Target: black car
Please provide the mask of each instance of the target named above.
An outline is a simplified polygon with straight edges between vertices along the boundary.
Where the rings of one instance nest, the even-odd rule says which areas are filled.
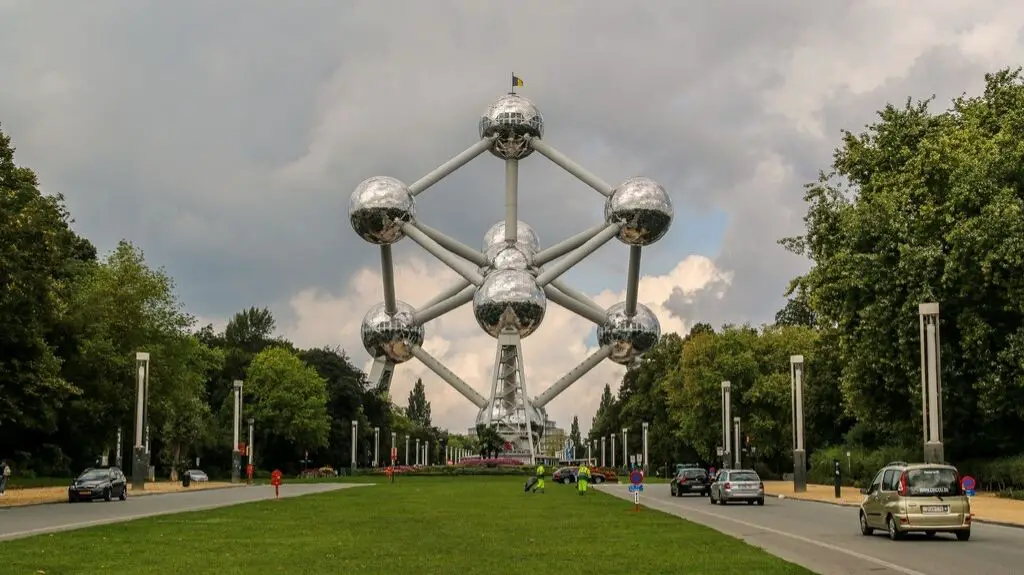
[[[698,467],[692,468],[682,468],[670,482],[670,491],[672,496],[679,497],[685,494],[694,493],[698,493],[703,496],[709,495],[711,482],[706,470]]]
[[[116,467],[88,468],[72,482],[68,489],[68,500],[72,503],[84,500],[103,499],[109,502],[115,497],[123,501],[127,499],[127,480],[122,471]]]
[[[571,466],[557,469],[552,475],[552,481],[555,483],[571,484],[576,482],[576,475],[578,470],[578,466]],[[592,467],[591,472],[591,483],[598,484],[603,483],[607,479],[603,473],[595,472]]]

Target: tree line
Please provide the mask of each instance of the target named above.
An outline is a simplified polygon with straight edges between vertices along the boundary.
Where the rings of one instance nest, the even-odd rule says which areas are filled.
[[[933,99],[911,100],[879,110],[877,120],[859,133],[844,131],[831,166],[803,190],[807,209],[804,234],[779,241],[786,250],[810,259],[810,271],[789,283],[786,303],[771,325],[710,327],[699,323],[684,337],[669,333],[624,379],[617,395],[606,387],[589,439],[594,440],[628,427],[631,452],[638,453],[641,421],[651,422],[651,459],[663,462],[713,459],[720,435],[720,381],[731,381],[734,414],[740,416],[757,464],[772,473],[791,469],[790,354],[805,356],[806,443],[812,459],[812,476],[822,477],[834,457],[848,463],[856,476],[870,474],[888,458],[918,460],[923,458],[918,304],[939,302],[945,458],[1002,486],[1024,484],[1024,396],[1024,153],[1024,86],[1019,69],[986,74],[983,94],[957,97],[947,109],[935,113]]]

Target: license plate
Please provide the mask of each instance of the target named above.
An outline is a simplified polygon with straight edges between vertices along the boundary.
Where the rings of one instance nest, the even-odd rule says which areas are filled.
[[[91,491],[85,490],[81,490],[83,491],[79,491],[80,496],[81,495],[85,495],[86,496],[91,495]]]
[[[931,514],[948,513],[948,506],[922,506],[922,513]]]

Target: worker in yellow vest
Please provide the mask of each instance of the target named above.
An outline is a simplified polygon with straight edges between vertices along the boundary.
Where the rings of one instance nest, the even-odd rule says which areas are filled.
[[[536,473],[537,481],[533,488],[533,492],[539,491],[543,493],[545,490],[545,481],[544,477],[545,471],[544,465],[542,463],[537,466]]]
[[[584,463],[578,468],[577,475],[577,486],[579,495],[583,495],[586,493],[591,476],[589,467]]]

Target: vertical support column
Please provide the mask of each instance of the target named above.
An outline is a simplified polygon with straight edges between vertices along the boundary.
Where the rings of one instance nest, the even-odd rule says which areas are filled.
[[[507,159],[506,164],[505,224],[505,241],[510,244],[515,243],[517,236],[518,210],[518,159]]]
[[[255,475],[254,441],[254,418],[249,418],[248,422],[249,426],[247,452],[247,464],[252,467],[253,474],[251,477],[247,471],[247,475],[250,485],[252,480]]]
[[[741,434],[741,418],[737,416],[733,418],[734,426],[734,469],[742,469]]]
[[[380,429],[380,428],[376,426],[374,428],[374,448],[372,466],[376,468],[379,464]]]
[[[642,424],[642,454],[643,460],[642,464],[645,475],[648,475],[650,467],[648,445],[649,423],[645,421]]]
[[[421,465],[422,457],[421,440],[417,437],[415,441],[416,453],[416,458],[415,465]]]
[[[424,445],[424,455],[423,462],[424,460],[424,465],[429,466],[430,464],[430,442],[425,440]]]
[[[622,439],[623,461],[623,465],[626,469],[629,467],[628,444],[628,428],[624,427],[622,430]]]
[[[353,474],[357,468],[358,430],[358,420],[352,420],[351,425],[351,456],[350,467]]]
[[[135,440],[133,450],[132,473],[132,489],[140,491],[145,489],[145,483],[148,472],[148,459],[144,441],[144,430],[146,426],[146,409],[147,389],[150,354],[146,352],[136,352],[137,394]]]
[[[403,462],[405,466],[410,466],[410,457],[409,453],[410,449],[410,436],[406,434],[405,439],[405,450],[404,452],[405,456]]]
[[[610,442],[611,464],[611,468],[615,469],[616,465],[616,450],[615,446],[616,438],[616,433],[612,433],[610,436]]]
[[[794,475],[793,473],[794,493],[807,492],[807,469],[806,454],[804,442],[803,379],[804,369],[804,359],[802,355],[790,355],[791,371],[792,435]]]
[[[921,303],[919,307],[919,319],[921,342],[922,411],[923,415],[924,457],[925,463],[944,463],[942,407],[941,402],[941,369],[939,323],[939,303]]]
[[[233,433],[232,459],[231,482],[236,483],[240,482],[241,468],[241,453],[239,449],[241,418],[241,407],[242,387],[243,383],[240,379],[233,382],[234,404]]]
[[[593,441],[588,441],[586,446],[587,448],[587,461],[588,465],[592,465],[592,453]]]
[[[728,380],[721,383],[722,397],[722,410],[723,448],[724,452],[723,457],[723,467],[727,469],[732,467],[732,455],[731,426],[732,422],[731,409],[731,384]]]
[[[606,449],[607,445],[605,436],[600,437],[601,446],[601,450],[600,463],[601,467],[606,467]]]
[[[122,430],[120,427],[117,429],[116,444],[115,465],[119,468],[123,468],[122,463],[123,463],[123,459],[122,455],[123,451],[122,438]]]

